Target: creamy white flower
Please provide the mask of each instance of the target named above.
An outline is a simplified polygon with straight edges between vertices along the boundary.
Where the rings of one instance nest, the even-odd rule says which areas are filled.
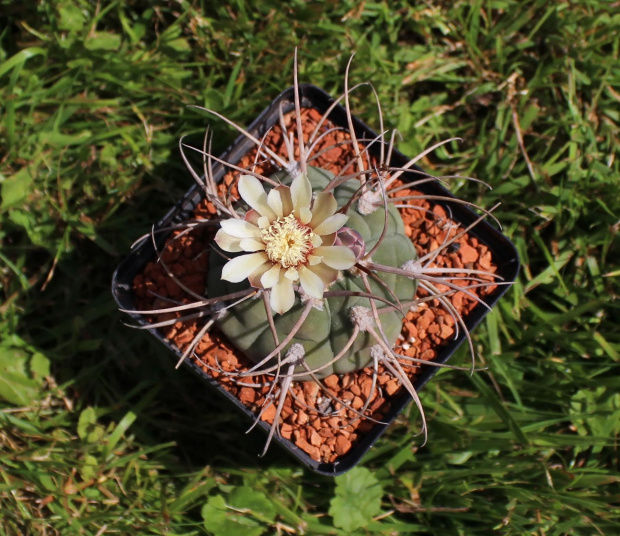
[[[313,199],[311,185],[306,175],[300,174],[292,182],[290,187],[280,185],[266,192],[261,181],[250,175],[242,175],[238,184],[239,195],[251,208],[245,215],[245,219],[229,219],[221,222],[221,228],[217,233],[215,239],[220,248],[228,252],[246,252],[226,262],[222,271],[222,279],[235,283],[241,282],[247,278],[252,286],[262,289],[270,289],[270,305],[274,311],[283,314],[293,306],[295,300],[294,285],[298,283],[308,296],[318,299],[322,298],[326,287],[336,280],[340,270],[351,268],[356,263],[356,254],[348,247],[334,244],[336,234],[347,221],[348,216],[337,212],[337,202],[331,193],[319,192]]]

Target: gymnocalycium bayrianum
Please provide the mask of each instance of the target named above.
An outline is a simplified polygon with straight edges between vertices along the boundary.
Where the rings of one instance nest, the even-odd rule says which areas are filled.
[[[454,139],[442,141],[425,150],[400,168],[389,166],[396,133],[388,137],[381,120],[380,134],[373,140],[358,140],[353,128],[349,97],[361,84],[349,89],[348,76],[352,56],[345,73],[345,91],[322,116],[312,134],[304,141],[295,52],[294,75],[296,136],[288,131],[281,111],[280,123],[288,155],[283,158],[243,128],[214,111],[200,108],[233,126],[258,148],[258,153],[279,171],[268,177],[223,161],[211,154],[208,135],[200,149],[179,142],[183,158],[193,176],[217,211],[216,217],[205,224],[219,226],[211,249],[206,297],[194,294],[195,303],[146,311],[126,311],[147,315],[182,312],[186,316],[145,326],[150,329],[192,318],[205,318],[204,325],[184,351],[178,365],[192,353],[207,331],[215,324],[237,348],[255,364],[249,370],[239,373],[218,370],[242,384],[250,376],[261,376],[261,383],[269,382],[273,396],[267,397],[262,412],[275,403],[276,411],[264,451],[279,428],[281,412],[292,381],[317,381],[327,396],[331,396],[320,382],[327,376],[382,365],[409,392],[422,414],[422,431],[426,439],[426,421],[421,403],[406,371],[406,364],[434,364],[394,353],[406,310],[435,299],[455,321],[455,326],[465,331],[473,359],[473,346],[463,319],[449,298],[459,291],[486,306],[472,289],[499,284],[496,274],[475,269],[434,267],[433,261],[491,212],[481,209],[483,216],[465,229],[449,221],[445,241],[420,258],[406,233],[398,208],[414,197],[402,196],[399,179],[405,172],[418,174],[420,179],[406,184],[407,189],[427,181],[450,179],[423,173],[414,165],[427,154]],[[349,143],[355,155],[337,175],[313,165],[319,132],[333,108],[343,101],[349,125]],[[238,199],[218,189],[211,170],[214,160],[238,172]],[[202,154],[205,175],[197,174],[183,151],[188,148]],[[343,400],[334,400],[364,419],[367,404],[355,411]],[[379,149],[379,162],[374,164],[367,150],[375,144]],[[476,207],[468,202],[452,198],[448,200]],[[420,297],[415,296],[418,288],[424,291]]]

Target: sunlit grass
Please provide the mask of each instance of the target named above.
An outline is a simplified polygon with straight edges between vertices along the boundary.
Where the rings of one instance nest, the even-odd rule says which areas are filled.
[[[214,2],[160,3],[146,10],[123,2],[93,3],[74,0],[23,5],[0,0],[0,467],[0,532],[8,534],[207,534],[340,534],[348,527],[338,506],[357,481],[381,486],[381,514],[355,534],[614,534],[620,531],[617,439],[620,426],[617,233],[620,219],[618,18],[609,2],[389,2],[233,2],[213,8]],[[497,214],[524,261],[519,281],[474,335],[480,361],[489,371],[477,373],[441,372],[421,394],[429,419],[429,443],[418,451],[418,412],[403,415],[366,458],[363,471],[338,484],[307,472],[279,451],[258,460],[263,438],[243,435],[247,424],[184,372],[173,372],[174,361],[145,336],[122,326],[109,292],[110,275],[134,239],[150,229],[192,182],[180,159],[177,145],[180,135],[203,135],[206,120],[186,105],[206,106],[246,125],[292,80],[293,46],[300,46],[300,78],[335,94],[343,90],[343,71],[351,52],[356,52],[351,79],[372,81],[382,99],[386,124],[402,132],[401,150],[409,155],[447,136],[463,138],[425,160],[424,167],[476,177],[494,186],[490,192],[466,182],[454,184],[457,194],[486,207],[502,201]],[[214,153],[224,149],[236,134],[215,120]],[[376,128],[373,98],[354,103],[362,118]],[[235,516],[217,517],[222,503],[236,508]]]

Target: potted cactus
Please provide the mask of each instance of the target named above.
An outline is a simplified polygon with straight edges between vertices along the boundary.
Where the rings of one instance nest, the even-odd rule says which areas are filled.
[[[473,356],[469,332],[515,278],[519,263],[511,244],[484,220],[490,212],[473,213],[468,202],[451,197],[441,186],[449,177],[434,177],[415,166],[424,155],[453,139],[441,142],[409,160],[394,149],[394,135],[386,136],[382,124],[378,136],[352,116],[349,95],[360,86],[348,89],[348,66],[344,94],[335,101],[312,86],[299,86],[295,61],[294,87],[283,94],[247,131],[211,110],[204,110],[228,122],[242,134],[234,147],[221,158],[211,154],[207,136],[202,147],[181,146],[182,155],[197,184],[180,206],[166,216],[115,274],[114,292],[120,307],[177,352],[180,360],[214,384],[228,397],[238,396],[240,405],[268,433],[265,451],[274,437],[313,469],[333,475],[348,469],[356,462],[400,409],[413,398],[422,416],[421,431],[426,434],[426,420],[417,392],[437,367],[442,367],[458,344],[467,339]],[[410,351],[421,335],[412,318],[439,318],[433,351]],[[175,258],[166,254],[194,234],[203,240],[189,245],[197,267],[190,282],[186,275],[194,264],[171,265]],[[156,270],[170,279],[162,288],[146,288],[149,270]],[[205,166],[201,175],[192,168],[187,149],[199,153]],[[459,248],[475,250],[478,264],[459,262]],[[433,229],[420,239],[411,217]],[[392,391],[396,398],[386,411],[381,405]],[[346,440],[336,432],[349,430]],[[192,330],[178,334],[190,323]]]

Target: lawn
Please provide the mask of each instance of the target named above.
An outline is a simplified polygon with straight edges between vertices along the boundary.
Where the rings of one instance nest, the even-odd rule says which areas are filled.
[[[527,0],[392,2],[238,0],[224,3],[202,0],[157,2],[66,0],[0,3],[0,535],[143,534],[180,535],[342,534],[569,535],[620,534],[620,340],[618,231],[620,227],[620,15],[617,2],[602,0],[557,1]],[[294,46],[299,47],[300,78],[336,95],[344,90],[344,69],[353,51],[352,82],[371,81],[382,101],[385,125],[402,133],[401,151],[410,156],[445,138],[463,138],[423,159],[426,170],[472,176],[492,185],[492,190],[464,180],[453,184],[452,192],[486,207],[502,202],[496,214],[522,257],[520,278],[473,335],[480,372],[441,371],[420,394],[429,422],[429,443],[421,448],[419,412],[413,407],[402,415],[354,471],[335,479],[314,475],[274,447],[261,459],[262,435],[245,432],[248,426],[185,371],[174,371],[174,361],[148,334],[126,328],[110,294],[110,276],[135,239],[164,214],[193,182],[180,157],[177,140],[184,135],[202,137],[208,120],[188,105],[206,106],[246,125],[281,91],[292,84]],[[354,101],[355,111],[377,129],[377,109],[368,89]],[[216,155],[237,136],[222,121],[210,119]],[[452,362],[467,366],[469,357],[464,347]]]

